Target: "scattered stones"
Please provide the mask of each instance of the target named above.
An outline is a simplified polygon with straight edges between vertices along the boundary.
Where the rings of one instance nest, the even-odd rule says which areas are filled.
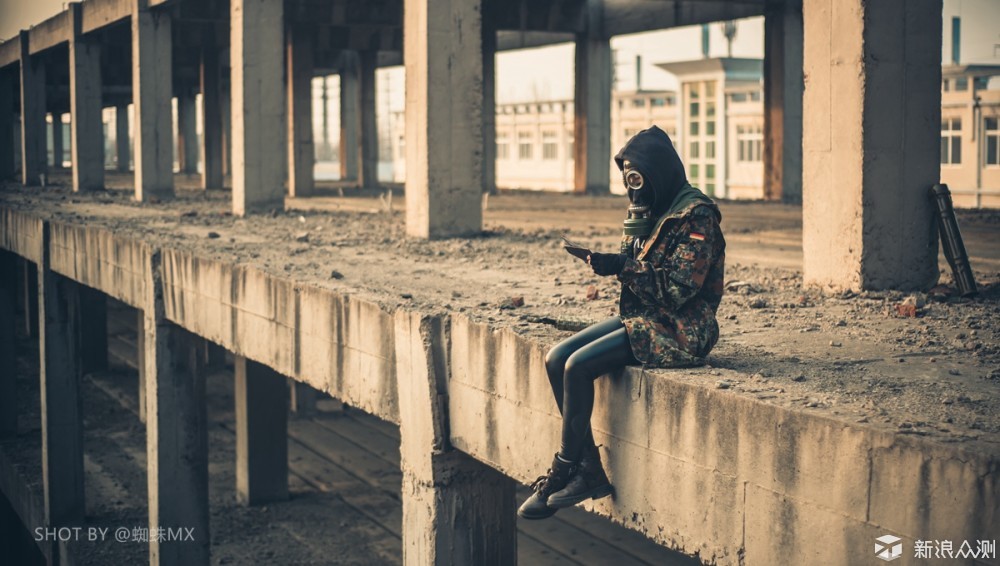
[[[847,322],[845,320],[841,319],[837,321],[834,326],[839,327],[843,327],[847,326]]]
[[[956,376],[960,376],[961,374],[962,373],[958,370],[953,368],[948,370],[949,375]]]
[[[756,298],[748,303],[748,307],[752,309],[757,309],[766,308],[768,305],[768,301],[763,298]]]
[[[725,380],[720,380],[716,382],[716,388],[719,389],[729,389],[732,385],[729,381]]]
[[[399,296],[404,299],[412,299],[413,297],[414,296],[410,293],[403,293]]]
[[[591,285],[587,288],[585,297],[588,301],[592,301],[597,300],[601,298],[600,293],[598,289],[595,285]]]
[[[792,381],[798,382],[802,382],[806,381],[806,379],[805,375],[801,374],[798,375],[792,378]]]
[[[842,343],[838,341],[832,341],[828,344],[832,347],[838,347],[838,348],[842,346]]]
[[[336,270],[332,270],[330,274],[330,278],[332,279],[339,280],[344,278],[344,275],[340,272]]]
[[[915,318],[917,315],[917,307],[913,304],[898,303],[894,305],[895,312],[897,316],[905,318]]]
[[[181,212],[180,217],[184,217],[188,218],[192,217],[196,217],[198,213],[194,210],[189,211]]]
[[[294,238],[296,242],[308,242],[310,237],[309,232],[300,232],[295,234]]]
[[[220,238],[220,234],[216,232],[212,231],[211,231],[206,234],[207,238],[211,239],[215,239]]]
[[[510,310],[522,307],[525,305],[523,296],[513,296],[515,297],[510,297],[502,301],[499,306],[500,310]]]

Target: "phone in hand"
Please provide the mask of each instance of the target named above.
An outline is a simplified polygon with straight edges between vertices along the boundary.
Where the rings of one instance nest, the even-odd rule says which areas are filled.
[[[592,254],[591,250],[575,243],[563,236],[562,239],[564,248],[567,252],[585,262],[588,262],[588,257]]]

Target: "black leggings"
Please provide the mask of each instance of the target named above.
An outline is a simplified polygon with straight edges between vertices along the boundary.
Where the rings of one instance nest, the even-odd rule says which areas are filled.
[[[583,450],[594,445],[590,424],[594,401],[594,380],[599,376],[627,365],[635,365],[639,363],[633,355],[625,327],[620,318],[616,316],[590,326],[559,343],[549,351],[546,357],[546,370],[557,403],[563,416],[562,440],[559,454],[563,459],[576,462],[583,454]]]

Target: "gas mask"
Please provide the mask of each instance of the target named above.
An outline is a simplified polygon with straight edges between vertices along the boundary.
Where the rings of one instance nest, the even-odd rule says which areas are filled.
[[[627,218],[624,222],[624,235],[644,238],[651,233],[656,219],[653,216],[653,208],[655,201],[655,191],[649,182],[638,169],[634,168],[630,162],[626,160],[623,165],[622,173],[623,177],[623,182],[626,188],[630,202]]]

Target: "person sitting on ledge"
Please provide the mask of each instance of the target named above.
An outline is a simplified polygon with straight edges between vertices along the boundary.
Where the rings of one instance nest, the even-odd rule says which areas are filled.
[[[599,276],[616,276],[622,285],[619,306],[619,315],[589,326],[553,347],[546,356],[546,371],[563,418],[561,444],[548,472],[531,484],[534,492],[520,507],[517,514],[524,519],[542,519],[552,516],[558,509],[611,495],[613,489],[605,472],[591,430],[595,378],[629,365],[648,367],[681,367],[701,364],[718,340],[719,328],[715,315],[723,294],[725,243],[719,224],[722,217],[715,202],[687,182],[684,167],[668,135],[654,125],[631,138],[615,157],[630,201],[620,253],[578,252]]]

